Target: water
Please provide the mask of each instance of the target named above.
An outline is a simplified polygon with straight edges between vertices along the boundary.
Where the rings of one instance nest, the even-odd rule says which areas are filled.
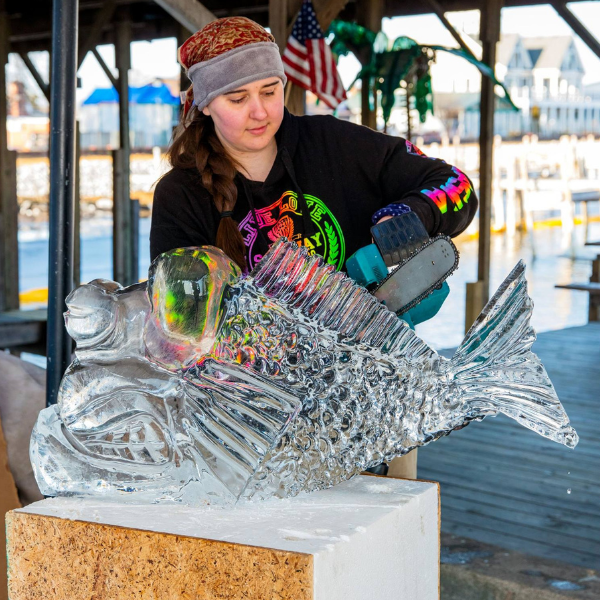
[[[112,218],[98,218],[82,222],[81,241],[81,282],[87,282],[97,278],[112,279]],[[19,231],[19,257],[20,273],[19,282],[20,292],[48,287],[48,229],[47,224],[41,224],[37,227]],[[150,262],[149,243],[150,218],[142,218],[140,222],[139,249],[139,273],[140,279],[145,279]]]
[[[588,281],[591,271],[591,261],[600,251],[599,247],[583,247],[583,226],[577,226],[575,234],[575,259],[569,251],[561,248],[561,229],[557,227],[534,230],[534,241],[537,255],[534,259],[529,236],[518,233],[513,239],[501,234],[492,236],[491,249],[491,292],[495,290],[521,257],[526,263],[530,294],[535,304],[532,323],[538,332],[587,324],[588,318],[588,294],[584,292],[556,289],[554,284]],[[437,316],[430,321],[417,326],[417,333],[435,349],[457,347],[463,339],[465,322],[466,283],[477,280],[477,240],[459,238],[456,242],[461,255],[459,268],[449,280],[450,294]],[[108,218],[87,220],[82,223],[82,272],[81,281],[86,282],[96,278],[112,278],[112,220]],[[34,229],[23,230],[19,232],[20,291],[47,287],[48,265],[47,225],[43,224]],[[141,279],[145,279],[149,263],[149,240],[150,218],[140,220],[140,247],[139,274]],[[589,239],[600,240],[600,223],[590,223]]]
[[[570,249],[562,249],[561,244],[561,227],[555,227],[534,230],[535,258],[528,235],[519,233],[512,239],[503,234],[493,235],[491,242],[491,294],[495,291],[520,258],[525,262],[529,293],[534,303],[532,325],[539,332],[584,325],[588,322],[588,294],[581,291],[573,291],[554,288],[557,283],[588,282],[591,272],[591,260],[600,254],[600,246],[583,246],[583,226],[577,226],[575,231],[574,258]],[[460,240],[456,243],[460,253],[460,266],[449,280],[450,294],[436,317],[416,327],[416,333],[436,349],[457,347],[464,337],[466,293],[466,283],[477,281],[478,240]],[[600,223],[594,222],[589,226],[589,240],[600,240]]]

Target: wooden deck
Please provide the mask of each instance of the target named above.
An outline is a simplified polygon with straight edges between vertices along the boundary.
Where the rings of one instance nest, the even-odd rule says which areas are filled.
[[[45,349],[47,312],[45,309],[23,311],[17,310],[0,313],[0,350],[6,348],[31,348],[33,352],[37,349],[42,351]]]
[[[600,322],[584,326],[539,334],[534,349],[545,365],[559,396],[580,436],[579,446],[572,450],[549,441],[522,427],[505,417],[489,418],[480,423],[475,423],[418,451],[418,478],[440,481],[442,501],[442,530],[509,549],[592,568],[600,568]]]

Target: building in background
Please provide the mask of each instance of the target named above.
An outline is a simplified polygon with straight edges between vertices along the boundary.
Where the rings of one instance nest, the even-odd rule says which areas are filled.
[[[173,127],[177,124],[180,104],[179,98],[173,94],[169,86],[162,80],[140,87],[129,87],[130,114],[130,141],[132,149],[147,149],[157,146],[165,148],[171,139]],[[80,126],[82,149],[108,149],[117,148],[119,144],[118,94],[114,87],[95,89],[81,105],[78,115]]]
[[[572,36],[536,37],[529,38],[512,34],[502,36],[497,53],[496,73],[503,82],[520,111],[516,112],[505,102],[498,98],[495,122],[496,133],[505,138],[519,137],[526,133],[534,133],[543,138],[554,138],[564,134],[575,134],[600,133],[600,84],[585,87],[582,82],[585,72]],[[463,139],[476,139],[479,134],[479,87],[476,80],[465,80],[459,71],[455,71],[465,89],[435,94],[434,98],[438,116],[442,118],[450,135],[457,134]],[[434,73],[433,78],[434,90],[436,81]]]

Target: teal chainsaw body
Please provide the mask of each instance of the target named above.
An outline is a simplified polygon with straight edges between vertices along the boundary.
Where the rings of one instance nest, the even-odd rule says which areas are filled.
[[[374,243],[360,249],[349,258],[346,264],[347,274],[359,284],[367,288],[383,303],[412,327],[433,317],[438,313],[449,292],[449,287],[445,279],[458,267],[458,253],[453,243],[445,236],[429,237],[418,217],[413,213],[407,213],[375,225],[371,230],[373,235]]]

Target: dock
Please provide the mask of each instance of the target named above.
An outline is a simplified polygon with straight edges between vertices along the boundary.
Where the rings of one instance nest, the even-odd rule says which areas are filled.
[[[504,416],[485,419],[419,450],[418,478],[441,482],[442,531],[525,553],[590,568],[600,568],[600,323],[590,323],[584,326],[540,333],[533,349],[543,362],[559,396],[580,438],[578,446],[572,450],[541,437]],[[451,351],[442,353],[449,357]]]
[[[44,353],[46,342],[47,309],[38,309],[34,310],[16,310],[0,312],[0,350],[6,348],[10,348],[14,350],[27,350],[38,353]]]

